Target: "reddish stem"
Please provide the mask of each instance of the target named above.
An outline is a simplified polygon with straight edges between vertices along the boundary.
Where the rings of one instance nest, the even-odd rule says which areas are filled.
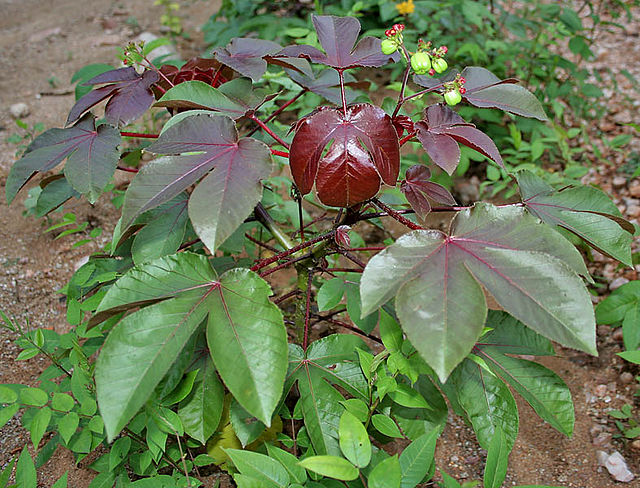
[[[399,140],[399,145],[402,146],[407,142],[414,138],[416,134],[415,130],[414,132],[411,133]]]
[[[310,321],[311,299],[311,289],[312,285],[313,273],[309,271],[307,282],[306,296],[305,313],[304,331],[303,342],[302,346],[304,351],[306,351],[309,343]]]
[[[272,252],[277,253],[279,252],[279,250],[271,246],[266,243],[259,240],[247,233],[245,233],[245,237],[254,243]]]
[[[378,199],[376,197],[370,201],[379,208],[387,213],[391,217],[406,226],[413,230],[419,230],[424,228],[401,216],[401,214],[385,204]]]
[[[348,272],[361,273],[364,271],[360,268],[327,268],[323,270],[323,271],[331,273],[334,272]]]
[[[263,277],[267,276],[272,273],[280,270],[298,262],[307,259],[313,255],[311,253],[307,253],[307,254],[287,261],[267,270],[260,273],[260,276]]]
[[[296,289],[294,290],[274,299],[273,302],[276,305],[281,303],[284,301],[297,295],[300,293],[300,289]]]
[[[296,100],[309,90],[305,88],[288,101],[281,106],[275,111],[265,119],[265,124],[266,123],[272,120],[276,117],[290,105],[296,101]],[[249,137],[255,133],[260,127],[256,127],[249,132],[246,137]]]
[[[284,157],[285,158],[289,158],[289,153],[286,152],[273,149],[270,149],[271,153],[272,154],[278,156]]]
[[[264,122],[254,115],[250,115],[249,118],[255,122],[268,134],[275,140],[289,151],[290,147],[288,143],[282,139],[269,128]]]
[[[181,251],[201,241],[200,240],[199,238],[183,243],[179,248],[178,251]]]
[[[254,272],[259,270],[290,255],[324,240],[330,239],[334,236],[335,232],[333,229],[332,231],[322,234],[314,238],[277,254],[271,257],[258,261],[254,266],[250,268]]]
[[[144,138],[155,139],[159,137],[159,134],[151,134],[132,132],[121,132],[121,136],[125,137],[140,138]]]
[[[384,246],[374,246],[370,247],[349,248],[343,249],[346,251],[380,251],[386,249],[386,247]]]
[[[127,172],[134,173],[136,173],[140,171],[136,168],[127,167],[119,165],[118,164],[117,169]]]
[[[407,61],[407,66],[405,70],[402,83],[400,92],[398,97],[397,104],[392,115],[392,119],[397,115],[401,107],[405,100],[404,95],[409,76],[411,69],[411,65],[409,61],[410,57],[406,49],[403,44],[402,48],[405,53]]]

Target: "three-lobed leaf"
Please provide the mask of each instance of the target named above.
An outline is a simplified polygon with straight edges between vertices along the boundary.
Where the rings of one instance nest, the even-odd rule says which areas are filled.
[[[195,183],[201,180],[189,198],[188,212],[195,231],[209,249],[213,251],[238,228],[260,200],[262,193],[261,181],[270,175],[272,164],[269,148],[263,143],[251,138],[239,138],[233,120],[226,116],[198,114],[185,118],[165,131],[147,150],[154,153],[171,155],[161,157],[144,166],[131,183],[125,196],[121,226],[123,233],[139,215],[172,199]]]
[[[412,208],[421,219],[425,218],[431,210],[431,204],[429,199],[448,205],[455,205],[456,201],[447,189],[441,185],[430,181],[431,175],[431,171],[426,167],[422,165],[415,165],[407,169],[405,179],[401,183],[400,189],[407,199]]]
[[[54,128],[43,133],[34,140],[23,157],[13,165],[7,178],[5,190],[8,204],[14,199],[17,193],[35,173],[49,171],[67,159],[64,171],[66,179],[75,190],[86,195],[91,203],[95,202],[113,175],[120,155],[118,149],[121,139],[118,130],[111,126],[104,124],[96,127],[94,117],[89,113],[71,127],[63,129]]]
[[[555,190],[540,178],[528,171],[521,171],[515,174],[524,203],[531,213],[550,225],[558,226],[580,237],[592,247],[609,256],[631,267],[631,243],[635,229],[630,223],[623,219],[619,210],[607,195],[599,189],[589,186],[571,186]]]
[[[292,143],[289,158],[293,179],[303,195],[309,193],[315,183],[319,200],[326,205],[348,207],[373,197],[379,190],[381,182],[395,186],[400,164],[400,156],[397,135],[390,118],[382,109],[369,104],[357,104],[347,107],[346,114],[343,110],[327,107],[322,107],[312,114],[298,122]]]
[[[397,315],[408,339],[443,381],[470,351],[483,330],[487,311],[485,288],[505,310],[539,333],[564,345],[595,354],[595,325],[591,301],[579,274],[588,275],[580,254],[566,239],[516,206],[496,207],[486,204],[477,204],[474,208],[458,213],[452,224],[449,235],[433,230],[417,230],[403,236],[392,245],[372,258],[365,269],[361,283],[363,314],[367,314],[380,307],[394,296]]]
[[[340,69],[345,69],[355,67],[380,67],[392,60],[398,60],[400,56],[397,52],[391,55],[384,55],[381,50],[381,40],[372,36],[365,37],[356,44],[361,27],[359,21],[352,17],[342,17],[313,15],[312,19],[319,41],[325,52],[308,45],[289,46],[281,51],[277,56],[304,57],[314,62]]]

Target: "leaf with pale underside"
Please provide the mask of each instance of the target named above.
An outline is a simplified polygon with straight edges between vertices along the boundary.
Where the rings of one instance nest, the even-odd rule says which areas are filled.
[[[127,191],[123,208],[121,230],[125,231],[139,215],[168,201],[200,180],[189,200],[188,211],[194,229],[205,245],[212,251],[236,230],[260,200],[262,193],[261,181],[270,175],[272,164],[269,148],[264,143],[252,138],[239,139],[234,123],[228,116],[198,114],[183,119],[164,132],[147,150],[159,154],[168,154],[145,165],[133,180]]]
[[[267,69],[267,62],[263,58],[268,55],[275,54],[281,50],[281,46],[274,42],[260,39],[244,38],[233,38],[226,47],[214,49],[213,56],[220,62],[230,67],[242,75],[251,78],[254,82],[258,81]]]
[[[618,208],[604,192],[592,186],[571,186],[556,190],[534,174],[526,170],[515,173],[524,205],[534,215],[549,224],[559,226],[580,237],[592,247],[609,256],[629,266],[632,266],[631,251],[631,244],[635,228],[623,218]]]
[[[251,80],[247,78],[237,78],[221,85],[217,88],[212,87],[211,85],[199,80],[187,81],[170,88],[154,106],[159,107],[166,107],[176,109],[208,109],[228,116],[234,119],[238,119],[254,111],[263,103],[266,98],[265,94],[253,89]]]
[[[381,39],[369,36],[363,38],[355,45],[360,31],[360,22],[352,17],[319,16],[314,14],[312,18],[319,41],[325,52],[308,45],[289,46],[279,52],[277,56],[304,57],[313,62],[324,64],[336,68],[344,69],[355,67],[380,67],[392,60],[398,60],[401,55],[397,52],[387,56],[381,52]]]
[[[131,270],[115,283],[105,296],[97,313],[144,307],[127,316],[115,326],[107,338],[96,363],[96,381],[98,402],[108,438],[112,440],[148,399],[194,333],[199,329],[208,315],[210,324],[215,321],[215,341],[209,340],[212,358],[223,381],[245,409],[265,423],[269,422],[282,392],[287,364],[287,346],[286,333],[281,313],[269,300],[271,290],[266,282],[250,270],[234,269],[218,277],[211,267],[206,256],[188,253],[182,253],[157,260]],[[255,352],[255,360],[240,361],[254,346],[257,339],[260,343],[260,351]],[[235,355],[232,361],[228,356],[231,352]]]
[[[504,164],[496,146],[491,138],[467,122],[449,107],[441,104],[436,104],[427,108],[423,120],[415,124],[418,139],[435,164],[451,174],[455,171],[460,159],[460,151],[458,143],[474,149],[504,168]]]
[[[408,338],[424,359],[444,381],[459,362],[470,352],[483,329],[487,312],[484,290],[488,291],[505,310],[539,333],[566,346],[596,354],[594,317],[590,297],[579,275],[588,276],[585,265],[576,249],[554,230],[527,214],[523,208],[516,206],[497,207],[487,204],[477,204],[474,208],[460,212],[453,221],[449,234],[431,230],[417,230],[405,235],[369,261],[361,279],[362,313],[367,315],[394,297],[397,315]]]
[[[86,195],[91,203],[95,202],[113,175],[120,155],[118,149],[121,140],[119,132],[114,127],[104,124],[96,127],[94,117],[88,113],[72,127],[61,129],[56,128],[48,130],[36,138],[27,150],[24,156],[13,165],[8,176],[5,189],[8,203],[12,201],[18,192],[35,173],[49,171],[66,159],[65,176],[70,185],[77,191]]]
[[[371,198],[379,191],[381,181],[394,186],[399,172],[400,156],[397,135],[390,118],[382,109],[369,104],[357,104],[347,108],[346,114],[340,109],[323,107],[297,124],[290,152],[290,165],[294,180],[303,195],[309,193],[315,183],[318,197],[325,205],[348,207]],[[324,150],[328,147],[328,151],[323,155]]]

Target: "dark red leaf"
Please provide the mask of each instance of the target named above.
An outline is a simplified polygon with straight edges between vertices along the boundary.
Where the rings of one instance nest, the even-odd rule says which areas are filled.
[[[348,107],[346,115],[339,109],[324,107],[299,122],[291,145],[290,156],[290,164],[293,178],[302,194],[310,193],[315,181],[319,199],[326,205],[348,207],[373,197],[379,190],[381,180],[390,185],[395,185],[399,169],[400,159],[397,135],[390,118],[382,109],[369,104],[359,104]],[[328,145],[328,153],[322,155]]]
[[[414,132],[414,124],[410,117],[404,115],[400,115],[393,118],[392,120],[398,134],[398,138],[402,136],[404,130],[406,130],[408,134]]]
[[[114,125],[125,126],[139,117],[150,107],[154,100],[151,86],[161,78],[155,71],[146,71],[140,76],[133,67],[127,67],[105,72],[89,80],[85,85],[93,85],[105,83],[109,84],[94,90],[81,97],[72,108],[67,119],[66,125],[75,122],[82,114],[101,101],[110,98],[105,109],[105,118],[107,122]]]
[[[239,73],[250,78],[255,82],[258,81],[267,69],[267,62],[263,58],[267,55],[273,54],[281,50],[281,46],[274,42],[265,40],[246,38],[233,38],[229,44],[224,48],[217,48],[213,53],[218,61],[230,67]]]
[[[429,106],[425,112],[425,119],[415,124],[417,131],[417,137],[434,163],[444,169],[448,174],[452,174],[458,164],[460,157],[459,143],[472,148],[504,167],[503,161],[495,144],[491,139],[473,125],[468,123],[454,111],[450,108],[441,104]]]
[[[455,205],[456,201],[446,188],[436,183],[430,182],[431,173],[429,169],[422,165],[414,165],[407,170],[406,174],[406,178],[401,184],[400,189],[405,195],[412,208],[420,218],[424,219],[431,210],[431,206],[428,197],[440,203],[451,205]]]
[[[323,48],[325,53],[314,47],[306,45],[290,46],[280,52],[278,56],[299,57],[304,57],[314,62],[327,65],[335,68],[344,69],[358,66],[363,67],[380,67],[392,60],[398,60],[401,55],[397,52],[391,55],[384,55],[381,50],[381,40],[374,37],[366,37],[362,39],[355,45],[361,27],[359,21],[352,17],[319,16],[313,15],[312,17],[319,41]]]
[[[51,170],[66,158],[65,176],[74,189],[87,195],[90,201],[94,202],[113,175],[119,158],[118,146],[120,142],[120,133],[114,128],[107,125],[95,126],[95,118],[88,114],[72,127],[61,129],[51,129],[38,136],[30,146],[24,156],[13,165],[7,179],[6,186],[7,201],[11,202],[17,193],[35,173]]]
[[[164,93],[172,87],[181,83],[194,80],[201,81],[215,88],[232,79],[234,72],[228,67],[213,59],[195,57],[186,62],[181,68],[171,65],[164,65],[160,67],[160,71],[164,76],[154,86],[154,93],[157,99],[160,99]]]

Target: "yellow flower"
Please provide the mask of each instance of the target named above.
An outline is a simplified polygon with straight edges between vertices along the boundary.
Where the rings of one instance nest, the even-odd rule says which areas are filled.
[[[396,8],[401,15],[405,15],[413,13],[415,9],[415,6],[413,0],[407,0],[396,4]]]

